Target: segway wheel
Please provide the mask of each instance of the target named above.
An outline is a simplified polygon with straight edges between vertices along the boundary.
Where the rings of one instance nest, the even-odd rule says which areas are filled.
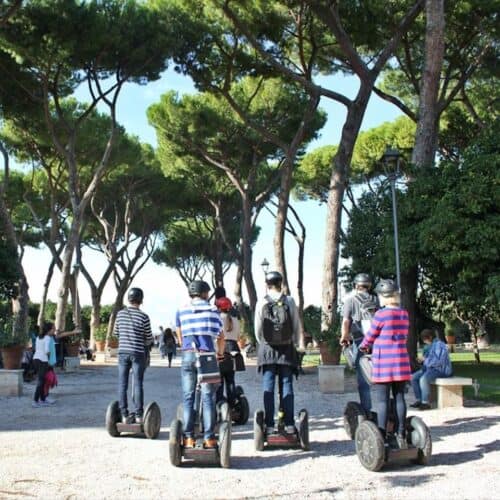
[[[299,427],[298,431],[301,448],[306,451],[310,450],[309,441],[309,434],[308,417],[308,413],[306,409],[300,410],[298,419],[299,421]]]
[[[231,423],[228,421],[224,421],[220,424],[219,431],[219,447],[220,463],[221,467],[225,468],[229,468],[231,464]]]
[[[426,465],[428,462],[432,454],[432,441],[430,431],[421,418],[417,416],[413,416],[406,419],[406,428],[407,436],[410,440],[410,444],[418,449],[418,456],[414,463],[421,465]]]
[[[181,464],[182,458],[181,448],[182,442],[182,423],[179,419],[174,419],[171,424],[170,430],[169,447],[169,451],[170,461],[172,465],[177,467]]]
[[[119,406],[119,401],[115,401],[110,403],[107,409],[106,416],[106,428],[110,436],[115,437],[121,436],[117,429],[116,424],[121,421],[121,412]]]
[[[220,422],[229,421],[230,417],[230,410],[227,401],[223,400],[217,406],[217,418],[218,422]]]
[[[351,401],[347,403],[344,412],[344,428],[348,436],[352,440],[354,440],[356,430],[360,422],[366,420],[366,415],[363,408],[360,404],[356,402]]]
[[[361,422],[355,432],[355,445],[358,458],[363,466],[370,471],[379,471],[384,464],[385,458],[384,442],[380,431],[375,423],[367,420]]]
[[[235,394],[238,398],[244,394],[243,388],[240,386],[236,386],[235,390]]]
[[[264,447],[264,412],[261,410],[257,410],[254,415],[254,443],[256,451],[263,451]]]
[[[247,423],[249,416],[249,404],[247,399],[244,395],[240,395],[238,401],[238,402],[232,412],[232,418],[233,422],[237,425],[243,425]]]
[[[161,423],[161,412],[159,407],[156,402],[151,402],[146,408],[144,414],[143,426],[145,435],[149,439],[155,439],[158,435],[160,431]]]

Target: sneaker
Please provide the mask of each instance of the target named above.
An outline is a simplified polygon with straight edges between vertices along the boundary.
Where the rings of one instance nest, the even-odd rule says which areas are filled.
[[[274,426],[269,426],[267,427],[266,428],[266,434],[268,435],[276,433],[276,430]]]
[[[395,436],[397,444],[400,450],[401,449],[408,449],[408,444],[405,437],[403,435],[399,434],[398,434]]]
[[[50,404],[47,400],[43,401],[39,401],[39,405],[43,407],[46,407],[51,406],[51,402]]]
[[[140,415],[136,415],[135,418],[135,423],[138,424],[142,424],[143,422],[143,417]]]
[[[418,409],[422,411],[425,410],[429,410],[431,409],[431,405],[427,403],[421,403]]]
[[[122,417],[122,423],[125,424],[130,424],[134,422],[134,415],[125,415],[123,416]]]
[[[415,401],[413,404],[409,405],[412,408],[420,408],[420,407],[422,403],[419,401]]]
[[[40,402],[36,401],[33,401],[32,403],[32,407],[34,408],[38,408],[42,406],[41,404],[40,406]]]
[[[217,447],[218,445],[218,443],[216,439],[214,438],[208,438],[210,439],[205,439],[203,445],[204,448],[212,449]]]
[[[291,435],[296,433],[296,429],[294,425],[287,425],[289,426],[285,426],[285,433]]]
[[[183,441],[183,446],[186,448],[193,448],[196,446],[196,442],[194,438],[192,437],[185,437]]]
[[[50,398],[46,398],[45,402],[49,404],[50,405],[51,405],[55,404],[57,400]]]

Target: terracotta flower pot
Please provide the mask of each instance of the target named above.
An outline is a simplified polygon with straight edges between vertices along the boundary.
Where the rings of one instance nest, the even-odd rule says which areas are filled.
[[[3,364],[4,369],[12,370],[21,368],[21,362],[24,349],[24,346],[20,345],[5,347],[1,348]]]
[[[66,347],[67,356],[70,357],[78,357],[79,355],[79,344],[68,344]]]
[[[107,342],[109,343],[107,344],[109,348],[113,348],[114,349],[118,348],[118,339],[116,338],[109,338]]]
[[[97,340],[99,341],[95,341],[96,351],[99,352],[104,352],[105,348],[105,341],[103,340]]]
[[[321,364],[326,365],[338,365],[340,361],[340,352],[331,353],[326,342],[320,342],[319,345],[320,356]]]

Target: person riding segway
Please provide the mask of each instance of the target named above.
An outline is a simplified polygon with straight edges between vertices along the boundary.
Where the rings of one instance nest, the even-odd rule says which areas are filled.
[[[114,334],[119,338],[118,357],[119,387],[119,401],[112,402],[108,407],[106,415],[106,424],[108,432],[111,436],[116,437],[123,433],[144,433],[148,438],[155,439],[159,433],[161,424],[161,412],[156,402],[151,402],[144,411],[144,400],[143,381],[145,370],[149,363],[149,355],[150,347],[153,343],[153,339],[149,316],[139,309],[144,299],[143,291],[139,288],[134,287],[129,290],[128,295],[129,306],[124,308],[118,312],[115,323]],[[129,376],[131,369],[133,374],[132,389],[134,412],[129,413],[127,395]]]
[[[176,312],[176,323],[178,340],[183,350],[181,371],[183,396],[182,417],[178,416],[172,421],[170,435],[170,460],[173,465],[179,466],[184,458],[206,463],[218,463],[225,468],[230,466],[231,424],[227,419],[228,409],[224,411],[225,415],[220,422],[218,439],[215,434],[216,414],[214,397],[216,386],[220,381],[220,374],[216,357],[222,358],[224,351],[224,339],[222,331],[222,322],[217,308],[208,302],[209,284],[198,279],[189,284],[188,291],[191,301]]]
[[[225,400],[224,395],[224,387],[226,390],[227,401],[231,410],[232,421],[238,425],[243,425],[247,422],[249,415],[249,406],[248,401],[244,394],[243,387],[235,385],[235,371],[245,371],[245,363],[238,344],[238,340],[240,335],[240,321],[237,313],[234,309],[230,299],[226,297],[221,297],[216,299],[215,303],[221,313],[225,343],[224,358],[219,362],[219,366],[221,375],[221,383],[217,390],[216,399],[218,405]]]
[[[356,426],[354,434],[357,455],[363,466],[369,470],[378,471],[389,460],[408,459],[425,465],[432,450],[430,434],[422,420],[417,417],[406,418],[405,387],[411,377],[411,368],[406,346],[409,322],[407,310],[401,308],[399,290],[393,280],[381,280],[376,289],[382,308],[375,315],[359,349],[362,354],[359,360],[359,371],[371,387],[373,407],[371,412],[364,416],[360,415],[357,422],[352,422]],[[370,359],[367,355],[371,349],[373,353]]]
[[[306,410],[300,410],[299,415],[299,432],[295,426],[294,409],[293,376],[298,370],[298,355],[294,344],[298,342],[300,329],[297,309],[293,298],[284,295],[281,290],[283,277],[278,271],[267,272],[265,279],[268,290],[267,295],[257,303],[255,315],[255,333],[258,344],[258,352],[257,359],[258,369],[263,375],[263,393],[264,411],[257,409],[254,419],[254,437],[256,449],[261,451],[266,443],[269,446],[300,446],[304,449],[308,449],[308,416]],[[278,428],[275,428],[275,393],[274,388],[277,375],[280,392]]]

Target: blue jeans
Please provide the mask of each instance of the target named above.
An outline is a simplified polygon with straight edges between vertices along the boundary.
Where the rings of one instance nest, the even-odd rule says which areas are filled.
[[[197,380],[196,356],[194,352],[184,352],[182,356],[181,375],[183,395],[184,421],[184,435],[187,437],[193,437],[195,420],[195,400]],[[203,408],[203,421],[204,439],[209,439],[214,437],[215,418],[215,402],[214,398],[215,394],[216,384],[201,383],[201,404]]]
[[[430,389],[430,384],[436,380],[434,379],[441,377],[446,377],[443,373],[437,370],[431,368],[427,369],[421,369],[416,372],[412,374],[411,384],[417,401],[424,403],[429,403]]]
[[[144,403],[143,385],[143,381],[146,364],[146,358],[145,354],[135,354],[119,353],[118,365],[119,379],[119,403],[122,416],[128,416],[128,408],[127,393],[130,369],[132,368],[133,374],[133,392],[132,397],[135,408],[134,412],[136,416],[142,416]]]
[[[358,348],[355,363],[355,367],[357,376],[358,390],[360,399],[360,403],[363,408],[366,412],[370,412],[372,407],[371,396],[371,387],[364,378],[359,367],[359,361],[363,353],[359,351],[359,347],[363,339],[362,338],[354,341]]]
[[[282,408],[284,412],[284,422],[286,426],[294,425],[294,404],[293,381],[293,374],[291,366],[272,364],[263,366],[263,383],[265,419],[265,423],[266,427],[274,427],[275,396],[274,393],[276,375],[278,375],[278,382],[282,387]]]

